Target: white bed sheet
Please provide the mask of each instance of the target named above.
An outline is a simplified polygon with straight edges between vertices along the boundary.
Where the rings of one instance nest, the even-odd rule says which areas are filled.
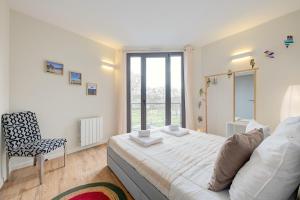
[[[223,137],[192,131],[188,135],[181,137],[172,136],[159,131],[152,133],[163,137],[163,142],[149,147],[143,147],[130,140],[128,134],[120,135],[112,137],[109,141],[109,146],[151,183],[155,186],[166,196],[171,200],[189,200],[229,200],[229,194],[227,190],[220,192],[212,192],[207,189],[208,183],[212,174],[215,159],[220,148],[225,140]]]

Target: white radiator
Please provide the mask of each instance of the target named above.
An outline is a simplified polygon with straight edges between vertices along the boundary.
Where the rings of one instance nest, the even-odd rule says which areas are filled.
[[[227,125],[226,136],[227,138],[233,136],[234,134],[241,133],[245,133],[248,122],[241,121],[237,121],[235,122],[227,122],[227,123],[226,127]]]
[[[81,146],[84,146],[94,144],[100,142],[103,138],[103,121],[102,117],[98,117],[94,118],[89,118],[81,119]]]

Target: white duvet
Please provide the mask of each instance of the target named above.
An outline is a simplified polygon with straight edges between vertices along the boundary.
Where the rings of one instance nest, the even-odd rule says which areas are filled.
[[[161,135],[163,138],[163,142],[149,147],[143,147],[130,140],[128,134],[120,135],[112,137],[109,142],[109,146],[117,153],[166,196],[171,200],[229,200],[229,195],[227,190],[220,192],[212,192],[207,189],[208,183],[212,174],[214,164],[218,151],[225,140],[225,138],[209,134],[190,131],[190,134],[180,137],[172,136],[158,131],[152,134]]]

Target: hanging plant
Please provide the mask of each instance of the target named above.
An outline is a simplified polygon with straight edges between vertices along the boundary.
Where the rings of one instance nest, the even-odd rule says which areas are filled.
[[[202,116],[198,116],[198,121],[200,124],[203,120]]]
[[[254,59],[252,59],[250,60],[250,64],[253,70],[254,66],[255,68],[255,64],[256,64]]]
[[[210,86],[211,80],[210,78],[207,78],[206,83],[208,88]],[[199,90],[204,90],[202,88]]]
[[[199,114],[197,119],[199,123],[203,122],[203,118],[200,114],[201,107],[202,105],[202,101],[205,101],[205,98],[203,97],[205,94],[205,92],[203,88],[200,88],[199,93],[200,99],[198,103]],[[210,83],[210,79],[206,80]]]
[[[199,91],[199,94],[201,98],[204,94],[204,91],[202,87]]]
[[[200,109],[202,105],[202,102],[200,100],[198,103],[198,108]]]

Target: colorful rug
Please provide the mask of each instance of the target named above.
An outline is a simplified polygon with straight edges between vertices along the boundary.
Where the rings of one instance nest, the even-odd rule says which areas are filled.
[[[52,200],[127,200],[125,194],[122,189],[115,185],[110,183],[102,182],[98,182],[96,183],[92,183],[84,185],[79,186],[66,191],[53,198]]]

